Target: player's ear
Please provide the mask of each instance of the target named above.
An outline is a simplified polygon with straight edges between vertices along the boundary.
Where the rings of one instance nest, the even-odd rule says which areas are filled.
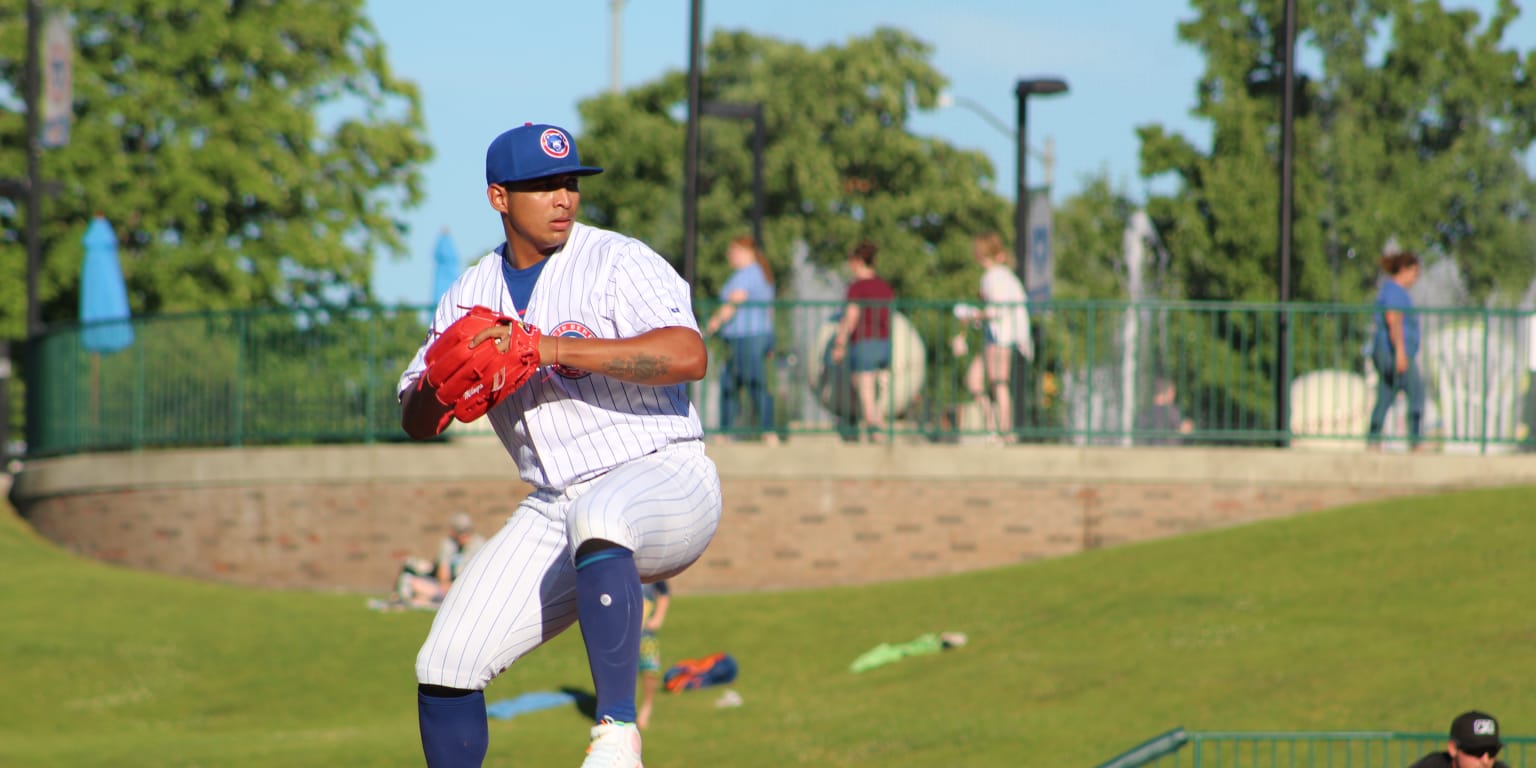
[[[505,214],[509,212],[509,202],[510,194],[506,188],[497,184],[488,185],[487,192],[488,200],[492,208],[500,213]]]

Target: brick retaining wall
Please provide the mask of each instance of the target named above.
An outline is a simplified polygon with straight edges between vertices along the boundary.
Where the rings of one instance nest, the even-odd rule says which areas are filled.
[[[913,445],[855,446],[804,438],[776,448],[739,444],[710,447],[722,475],[726,504],[720,532],[703,559],[677,580],[679,590],[694,592],[769,590],[867,583],[992,567],[1316,510],[1353,502],[1482,486],[1536,484],[1536,455],[1473,456],[1336,453],[1256,449]],[[75,456],[31,462],[16,479],[12,500],[40,534],[78,553],[123,565],[210,580],[291,589],[387,592],[401,557],[431,556],[452,511],[468,510],[486,534],[498,527],[527,490],[493,438],[465,438],[444,443],[168,451]]]

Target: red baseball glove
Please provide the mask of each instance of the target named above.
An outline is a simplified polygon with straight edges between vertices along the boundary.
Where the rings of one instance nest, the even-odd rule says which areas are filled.
[[[540,334],[537,328],[483,306],[475,306],[465,315],[445,329],[429,347],[425,355],[426,369],[421,379],[435,388],[438,401],[453,408],[451,416],[466,423],[477,419],[523,385],[533,374],[540,364],[538,341]],[[505,326],[511,331],[504,351],[489,337],[471,349],[469,343],[480,333],[495,326]],[[446,428],[449,418],[446,414],[438,427],[439,432]]]

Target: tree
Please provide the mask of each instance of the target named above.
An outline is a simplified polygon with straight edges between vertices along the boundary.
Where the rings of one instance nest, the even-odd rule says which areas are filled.
[[[910,133],[907,123],[913,109],[933,109],[946,80],[929,64],[930,47],[905,32],[883,27],[864,37],[816,50],[743,32],[717,31],[707,45],[702,92],[706,101],[761,102],[766,122],[764,250],[781,278],[785,277],[792,246],[805,242],[815,263],[839,267],[856,241],[867,238],[881,246],[879,268],[902,297],[951,299],[974,294],[977,275],[970,254],[970,237],[979,230],[1011,233],[1010,202],[989,190],[994,171],[983,154]],[[674,72],[624,93],[602,95],[581,103],[583,156],[608,169],[603,178],[583,189],[585,214],[593,222],[642,237],[665,254],[680,254],[684,127],[680,117],[686,98],[686,73]],[[728,239],[751,231],[752,182],[751,123],[702,117],[697,271],[700,296],[711,296],[730,270],[722,257]]]
[[[1486,26],[1474,10],[1447,11],[1435,0],[1309,0],[1298,2],[1298,60],[1318,62],[1316,72],[1296,71],[1292,299],[1360,304],[1370,301],[1378,275],[1376,257],[1390,238],[1432,260],[1453,260],[1477,301],[1506,301],[1521,295],[1536,270],[1532,257],[1532,182],[1520,156],[1532,143],[1536,91],[1531,76],[1536,60],[1503,47],[1503,34],[1518,12],[1513,2],[1502,1]],[[1284,83],[1283,0],[1202,0],[1197,18],[1180,25],[1180,37],[1205,51],[1208,66],[1198,85],[1196,114],[1212,122],[1211,146],[1204,150],[1154,124],[1140,129],[1144,175],[1174,174],[1181,183],[1175,193],[1149,199],[1149,208],[1172,254],[1170,268],[1188,298],[1270,303],[1278,299],[1278,181],[1281,89]],[[1275,420],[1273,387],[1312,370],[1363,365],[1357,356],[1340,359],[1336,351],[1362,344],[1370,323],[1347,323],[1349,338],[1339,337],[1339,325],[1319,324],[1294,329],[1283,361],[1274,343],[1253,345],[1251,340],[1276,338],[1279,314],[1217,305],[1200,321],[1207,329],[1171,329],[1186,358],[1203,362],[1190,393],[1199,400],[1223,403],[1227,422],[1260,430],[1289,428]]]
[[[68,146],[44,151],[42,173],[65,190],[43,204],[41,295],[44,322],[72,319],[76,315],[81,235],[92,214],[103,213],[116,227],[132,309],[137,314],[285,305],[365,303],[375,252],[402,252],[404,225],[397,210],[420,200],[420,167],[429,157],[416,87],[392,75],[382,45],[357,0],[195,3],[176,0],[86,0],[69,4],[75,23],[74,126]],[[0,302],[0,326],[8,336],[19,337],[25,313],[23,206],[0,210],[0,268],[5,301]],[[14,95],[23,93],[24,0],[0,0],[0,50],[14,53],[0,61],[0,76]],[[25,176],[23,115],[18,110],[0,113],[0,176]]]
[[[1536,53],[1521,54],[1503,45],[1504,32],[1519,13],[1513,1],[1502,0],[1486,25],[1473,10],[1446,11],[1437,0],[1303,0],[1298,3],[1299,50],[1309,47],[1321,64],[1318,73],[1296,72],[1293,299],[1356,302],[1368,300],[1377,278],[1375,257],[1390,237],[1432,259],[1454,259],[1476,299],[1517,299],[1535,273],[1532,202],[1536,190],[1522,160],[1536,130]],[[1205,50],[1208,66],[1199,83],[1196,114],[1212,122],[1212,144],[1207,151],[1155,124],[1140,128],[1144,175],[1175,174],[1182,183],[1177,192],[1149,200],[1149,207],[1174,256],[1172,266],[1191,298],[1273,302],[1277,297],[1278,185],[1280,90],[1284,72],[1281,0],[1206,0],[1197,4],[1198,18],[1180,25],[1180,38]]]

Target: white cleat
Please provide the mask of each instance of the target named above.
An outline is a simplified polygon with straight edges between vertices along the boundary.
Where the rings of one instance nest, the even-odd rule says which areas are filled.
[[[591,739],[582,768],[643,768],[641,761],[641,735],[636,725],[632,723],[619,723],[606,718],[591,729]]]

